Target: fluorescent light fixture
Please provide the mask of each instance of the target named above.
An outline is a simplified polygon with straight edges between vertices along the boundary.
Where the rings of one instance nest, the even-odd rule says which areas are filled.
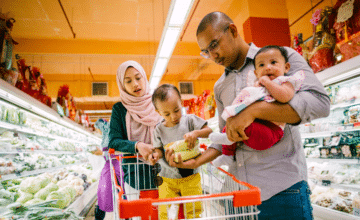
[[[360,68],[356,68],[356,69],[346,72],[331,78],[324,81],[323,85],[325,86],[342,81],[355,76],[359,76],[360,74]]]
[[[84,110],[84,113],[87,114],[102,113],[112,113],[112,110]]]
[[[170,27],[166,30],[166,32],[162,45],[159,55],[159,58],[166,57],[168,58],[171,57],[173,50],[177,42],[180,32],[180,28],[176,28]]]
[[[157,60],[157,64],[156,62],[153,73],[153,77],[159,77],[161,78],[163,74],[164,73],[167,66],[168,60],[167,58],[160,58]]]
[[[154,63],[150,79],[150,89],[152,90],[156,88],[160,81],[166,69],[167,64],[172,54],[180,35],[182,29],[194,2],[194,0],[172,0],[171,3],[162,35],[162,36]],[[165,62],[162,58],[166,58],[166,64]]]
[[[189,9],[192,5],[193,0],[177,0],[175,3],[174,9],[173,9],[169,23],[169,26],[181,26],[185,22]]]
[[[151,80],[150,85],[150,89],[155,90],[157,86],[161,80],[161,77],[152,77]]]

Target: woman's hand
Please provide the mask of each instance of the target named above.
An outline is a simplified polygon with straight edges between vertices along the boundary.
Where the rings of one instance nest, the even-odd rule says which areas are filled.
[[[148,161],[149,157],[153,152],[154,149],[152,145],[141,142],[137,142],[136,147],[139,153],[144,159]]]
[[[103,151],[98,147],[95,148],[97,148],[96,151],[94,151],[91,153],[98,156],[102,156],[103,155]]]
[[[197,140],[197,136],[198,137],[195,131],[190,132],[186,133],[183,137],[186,143],[187,143],[187,146],[189,149],[193,149]]]

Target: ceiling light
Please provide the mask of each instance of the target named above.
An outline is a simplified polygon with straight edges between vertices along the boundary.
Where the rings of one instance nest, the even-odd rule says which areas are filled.
[[[184,25],[187,17],[192,7],[194,0],[172,0],[169,10],[167,18],[157,52],[150,78],[150,89],[153,90],[157,87],[166,69],[167,64],[172,54]],[[166,58],[166,60],[162,58]]]
[[[159,83],[162,77],[152,77],[151,80],[150,84],[150,88],[151,90],[155,90],[157,87],[157,86]]]
[[[170,27],[166,30],[166,32],[162,45],[159,55],[159,58],[166,57],[171,57],[173,50],[177,42],[180,32],[180,28],[176,28]]]
[[[153,77],[160,77],[160,79],[165,71],[166,66],[167,68],[168,59],[166,58],[159,58],[156,64],[155,65],[153,73]]]
[[[193,0],[179,0],[175,2],[175,5],[173,9],[169,23],[169,26],[180,26],[184,24],[189,10],[192,6]]]

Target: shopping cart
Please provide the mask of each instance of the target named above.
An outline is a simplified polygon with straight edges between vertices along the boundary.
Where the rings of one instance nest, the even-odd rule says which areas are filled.
[[[188,207],[195,207],[195,203],[200,203],[202,207],[202,214],[192,219],[228,219],[255,220],[260,212],[256,206],[261,204],[260,193],[260,189],[249,184],[238,180],[232,175],[221,168],[217,168],[209,163],[200,167],[199,170],[201,177],[201,181],[203,194],[196,196],[185,196],[174,198],[161,199],[155,198],[142,198],[140,194],[144,191],[153,191],[158,189],[152,188],[140,191],[136,190],[132,192],[126,191],[116,179],[115,172],[111,164],[112,175],[113,197],[114,207],[119,207],[114,209],[115,219],[160,219],[157,215],[157,211],[160,206],[166,205],[168,211],[168,219],[178,219],[177,216],[171,216],[171,209],[177,209],[181,203],[185,213],[193,212],[193,216],[195,216],[195,210],[186,210],[187,204],[193,204]],[[122,163],[123,159],[131,157],[124,157],[120,159],[120,167],[135,166],[138,172],[143,164],[147,163],[137,160],[133,163]],[[125,199],[137,193],[139,199],[131,200]],[[153,171],[147,174],[152,177],[152,181],[156,181],[156,176]],[[189,219],[180,214],[179,214],[179,219]],[[109,154],[113,154],[114,151],[109,150]],[[123,184],[123,179],[119,182]],[[137,158],[135,156],[131,158]]]

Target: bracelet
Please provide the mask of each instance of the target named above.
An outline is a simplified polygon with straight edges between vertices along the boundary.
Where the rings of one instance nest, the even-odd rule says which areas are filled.
[[[135,145],[135,153],[139,153],[138,149],[136,148],[138,147],[136,147],[139,142],[136,142]]]

